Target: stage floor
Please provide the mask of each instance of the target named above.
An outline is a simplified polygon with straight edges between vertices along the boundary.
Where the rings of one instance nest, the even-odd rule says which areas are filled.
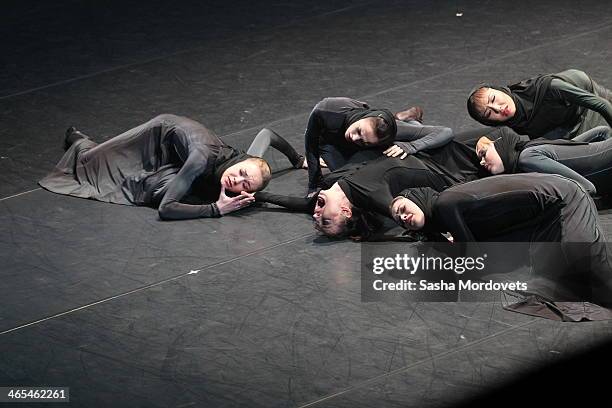
[[[176,407],[431,407],[455,403],[532,369],[612,339],[611,322],[560,323],[504,311],[499,303],[414,303],[403,305],[360,301],[360,244],[348,241],[332,241],[316,236],[308,216],[272,208],[253,208],[221,218],[161,223],[155,210],[115,205],[51,194],[35,184],[59,160],[64,129],[73,124],[101,142],[162,112],[184,115],[203,122],[233,146],[245,148],[262,126],[275,130],[303,151],[303,134],[310,109],[325,96],[349,96],[397,111],[416,104],[423,107],[425,123],[445,125],[459,131],[479,126],[466,115],[465,96],[475,84],[488,81],[507,83],[542,73],[581,68],[605,86],[612,87],[612,10],[606,2],[591,0],[577,2],[371,1],[282,2],[241,0],[236,2],[107,2],[94,6],[71,0],[40,4],[28,1],[12,2],[1,17],[4,69],[0,74],[0,302],[0,386],[69,386],[73,406]],[[304,195],[308,175],[301,169],[280,171],[268,187],[269,191]],[[609,240],[612,236],[612,211],[600,213]],[[268,155],[276,169],[290,166],[279,154]]]

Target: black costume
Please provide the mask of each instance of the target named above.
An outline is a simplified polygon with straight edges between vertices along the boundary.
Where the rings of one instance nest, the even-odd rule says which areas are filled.
[[[597,219],[597,211],[593,202],[584,189],[575,181],[556,175],[531,173],[523,175],[502,175],[475,181],[452,187],[440,193],[430,188],[419,188],[407,190],[401,193],[420,207],[425,214],[425,231],[450,232],[456,242],[491,241],[508,240],[537,243],[548,242],[561,242],[558,254],[547,253],[548,248],[533,244],[531,256],[534,271],[539,282],[553,282],[553,285],[537,287],[537,295],[548,300],[572,300],[568,303],[547,305],[533,297],[513,306],[515,310],[525,313],[552,317],[547,308],[555,308],[554,312],[569,320],[595,320],[612,318],[612,312],[584,304],[580,301],[588,300],[606,306],[612,306],[612,257],[605,244],[602,230]],[[549,266],[552,259],[564,262],[562,269]]]
[[[451,186],[474,180],[487,175],[479,165],[479,161],[473,150],[464,144],[452,141],[442,147],[424,152],[420,152],[402,159],[384,157],[365,164],[362,170],[348,177],[343,177],[337,182],[351,203],[360,209],[373,210],[383,215],[390,216],[389,207],[394,197],[402,190],[409,187],[429,186],[436,190],[441,191]]]
[[[479,161],[473,149],[459,142],[452,141],[442,147],[408,156],[404,159],[391,158],[384,156],[368,161],[357,163],[350,163],[324,176],[318,187],[326,190],[337,182],[351,203],[357,208],[389,216],[389,206],[393,198],[405,188],[427,186],[439,191],[454,185],[486,176],[486,172],[479,166]],[[257,202],[269,202],[297,211],[312,212],[315,206],[316,198],[290,197],[261,192],[255,194]]]
[[[570,139],[595,127],[603,125],[612,126],[612,92],[593,81],[586,73],[574,69],[570,69],[557,74],[542,75],[504,87],[482,85],[477,88],[485,87],[496,89],[506,93],[512,97],[516,107],[516,111],[513,117],[502,123],[492,121],[482,118],[468,98],[468,111],[474,119],[484,124],[493,126],[502,125],[510,127],[518,133],[527,135],[531,138],[544,137],[550,139],[557,139],[561,138]]]
[[[87,137],[77,139],[68,149],[53,171],[38,183],[44,188],[56,193],[120,204],[158,207],[161,219],[179,219],[220,216],[219,212],[214,203],[218,198],[221,189],[220,179],[224,171],[232,165],[252,157],[261,156],[270,143],[287,155],[296,167],[302,166],[303,160],[283,138],[266,129],[260,133],[247,154],[227,145],[211,131],[196,121],[176,115],[162,114],[141,125],[98,145]]]
[[[305,148],[309,171],[309,191],[314,191],[321,177],[319,158],[323,158],[332,172],[350,162],[356,162],[373,159],[381,155],[381,149],[361,149],[353,143],[346,140],[344,135],[348,127],[358,120],[368,117],[379,116],[392,125],[395,139],[405,152],[412,154],[422,150],[435,148],[443,145],[452,139],[452,132],[449,128],[436,126],[426,126],[416,123],[396,120],[390,111],[383,109],[370,109],[367,103],[344,97],[324,98],[315,105],[310,115],[305,134]]]
[[[612,194],[612,129],[606,126],[601,126],[592,129],[571,140],[560,139],[552,140],[542,138],[526,141],[507,127],[498,128],[490,132],[487,136],[490,140],[495,140],[495,147],[504,165],[504,173],[533,172],[559,174],[577,181],[589,194],[593,195],[597,192],[602,195]]]

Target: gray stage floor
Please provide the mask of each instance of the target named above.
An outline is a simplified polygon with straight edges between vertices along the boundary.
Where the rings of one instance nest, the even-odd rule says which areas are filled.
[[[499,303],[361,303],[358,243],[334,242],[316,236],[307,216],[262,207],[221,218],[162,223],[154,210],[119,206],[55,195],[38,188],[36,183],[62,155],[60,142],[66,126],[74,124],[101,142],[160,113],[177,113],[202,121],[232,145],[245,148],[261,127],[271,127],[303,150],[303,132],[311,106],[325,96],[350,96],[396,110],[417,104],[425,109],[425,123],[446,125],[458,131],[477,127],[465,110],[465,96],[475,83],[492,80],[505,83],[542,73],[581,68],[603,84],[612,87],[612,11],[607,2],[348,1],[334,0],[313,4],[302,2],[108,2],[87,6],[77,2],[11,2],[2,16],[3,71],[0,75],[0,367],[0,385],[69,386],[73,406],[163,407],[167,406],[330,407],[429,407],[455,403],[541,365],[612,339],[612,323],[559,323],[503,311]],[[270,191],[304,194],[307,173],[294,170],[280,173],[269,186]],[[608,237],[612,236],[612,213],[601,213]],[[289,166],[279,155],[270,155],[277,167]]]

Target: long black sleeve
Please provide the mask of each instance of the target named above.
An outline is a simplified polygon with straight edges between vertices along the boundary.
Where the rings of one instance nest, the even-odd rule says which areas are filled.
[[[556,78],[551,81],[551,89],[557,93],[558,97],[569,102],[597,112],[608,122],[609,126],[612,126],[612,104],[607,100],[588,91],[573,85],[567,82],[557,78]]]
[[[255,193],[256,202],[264,202],[274,204],[288,209],[293,211],[311,214],[313,213],[317,197],[316,194],[311,197],[303,197],[279,195],[270,193],[263,191]]]
[[[475,242],[476,240],[472,232],[468,226],[464,217],[464,210],[474,203],[475,198],[467,194],[463,193],[449,191],[445,191],[439,197],[435,205],[434,212],[434,216],[438,225],[451,233],[455,242]]]
[[[308,191],[309,193],[313,191],[317,188],[317,185],[322,176],[319,160],[320,156],[319,145],[319,140],[322,128],[322,119],[320,116],[320,112],[316,106],[310,115],[305,134],[305,154],[308,167],[308,174],[309,178],[308,183]]]
[[[173,180],[169,183],[168,188],[159,206],[158,211],[159,215],[162,220],[170,220],[187,219],[207,217],[218,217],[220,214],[215,204],[196,205],[184,204],[179,201],[186,196],[192,184],[197,177],[203,173],[206,167],[208,156],[207,152],[202,149],[194,149],[189,154],[187,159]]]
[[[395,140],[395,144],[399,146],[407,153],[412,154],[423,150],[434,149],[442,146],[450,142],[453,138],[453,132],[451,128],[440,126],[427,126],[408,123],[397,120],[398,131]]]
[[[251,144],[247,152],[247,154],[262,158],[270,145],[271,146],[286,156],[292,164],[294,168],[302,168],[304,157],[297,153],[290,143],[277,133],[269,129],[265,128],[260,131]]]
[[[347,114],[354,109],[366,109],[369,107],[367,103],[346,97],[333,97],[324,99],[315,105],[310,115],[305,133],[305,153],[308,166],[309,179],[308,188],[309,193],[315,191],[321,178],[321,170],[319,162],[320,154],[320,143],[328,144],[345,143],[349,143],[344,141],[344,127]]]

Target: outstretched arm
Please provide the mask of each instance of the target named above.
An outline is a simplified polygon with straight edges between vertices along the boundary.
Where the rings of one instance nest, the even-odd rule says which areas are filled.
[[[398,129],[396,141],[409,143],[414,149],[415,153],[422,150],[433,149],[444,145],[450,142],[453,138],[453,132],[451,128],[440,126],[432,126],[422,125],[417,122],[406,123],[406,122],[397,121]]]
[[[279,195],[270,193],[263,191],[255,193],[255,202],[264,202],[274,204],[288,209],[293,211],[311,214],[313,213],[317,197],[317,194],[311,197],[303,197]]]
[[[559,97],[571,103],[596,111],[603,116],[610,126],[612,126],[612,104],[607,100],[588,91],[573,85],[560,79],[556,78],[551,81],[551,88],[558,93]]]
[[[270,145],[285,155],[291,162],[294,168],[302,168],[304,161],[304,157],[296,152],[296,150],[282,137],[270,129],[264,128],[257,135],[251,144],[247,152],[250,155],[258,157],[262,157]]]
[[[398,130],[394,145],[384,152],[389,156],[396,157],[403,154],[402,158],[409,154],[413,154],[423,150],[434,149],[443,146],[448,143],[453,139],[453,133],[451,128],[440,126],[425,126],[414,122],[408,123],[400,121],[396,121],[398,126]]]

